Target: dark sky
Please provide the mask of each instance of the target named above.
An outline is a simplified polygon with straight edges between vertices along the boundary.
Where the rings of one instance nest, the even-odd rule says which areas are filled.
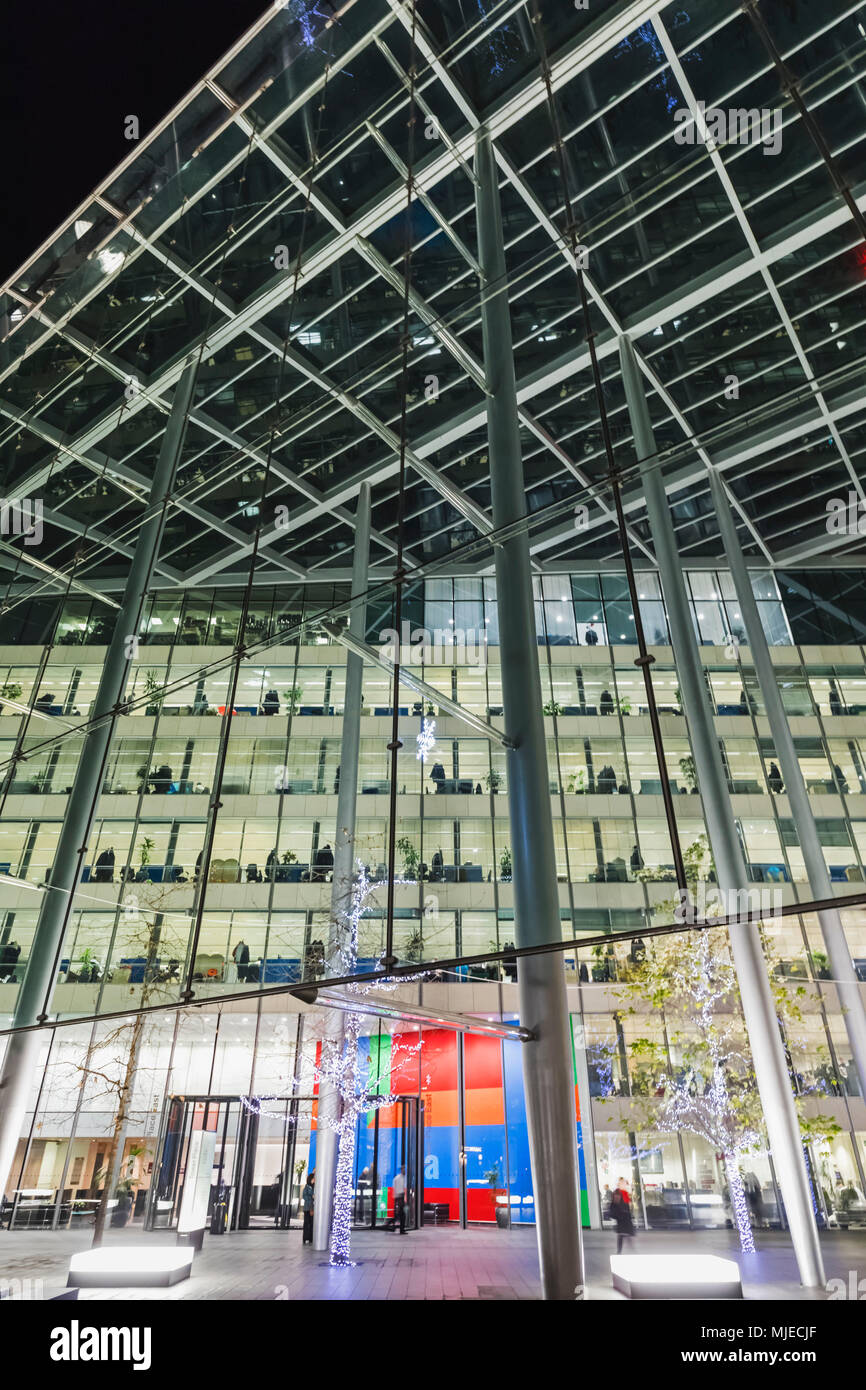
[[[139,114],[142,137],[153,127],[268,6],[268,0],[74,0],[17,0],[6,8],[0,52],[0,148],[2,155],[3,206],[0,215],[0,284],[7,279],[130,151],[123,135],[123,118],[129,113]]]

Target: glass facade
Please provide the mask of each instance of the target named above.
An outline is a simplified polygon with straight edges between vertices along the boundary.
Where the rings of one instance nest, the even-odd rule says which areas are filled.
[[[296,1219],[299,1189],[278,1200],[273,1186],[286,1164],[316,1163],[317,1030],[294,1004],[267,989],[326,977],[322,946],[330,917],[330,869],[317,868],[317,850],[335,839],[346,651],[338,643],[275,642],[244,671],[243,698],[229,722],[221,809],[194,961],[192,911],[226,699],[225,671],[201,677],[181,622],[156,642],[143,639],[126,694],[143,699],[118,721],[53,993],[61,1017],[98,1017],[60,1031],[35,1086],[18,1160],[24,1190],[53,1194],[22,1200],[14,1224],[80,1223],[96,1202],[102,1151],[112,1130],[112,1097],[93,1089],[100,1052],[116,1043],[116,1025],[98,1015],[175,1001],[190,970],[197,995],[212,1002],[193,1017],[152,1016],[137,1044],[135,1080],[123,1145],[136,1176],[136,1220],[172,1221],[163,1157],[171,1096],[267,1097],[250,1159],[257,1177],[250,1197],[235,1196],[231,1219],[273,1224]],[[671,918],[673,864],[636,648],[604,639],[610,610],[600,609],[598,644],[580,641],[580,576],[538,597],[538,659],[544,702],[563,950],[575,1054],[585,1224],[599,1224],[605,1187],[613,1187],[625,1160],[648,1229],[725,1227],[731,1215],[719,1156],[699,1136],[623,1129],[625,1108],[648,1095],[646,1020],[623,1015],[618,992],[635,966],[635,932]],[[509,1018],[517,1014],[516,962],[436,965],[504,950],[514,941],[505,751],[436,707],[436,745],[422,762],[415,739],[429,706],[409,693],[400,719],[398,887],[394,945],[401,962],[432,963],[420,985],[405,985],[401,997]],[[357,1141],[360,1225],[393,1217],[393,1149],[407,1125],[409,1098],[421,1108],[418,1189],[427,1220],[514,1223],[533,1219],[519,1044],[421,1027],[419,1052],[396,1027],[371,1018],[361,1046],[375,1050],[383,1090],[397,1095],[394,1105],[369,1116]],[[761,577],[766,626],[833,884],[842,904],[863,882],[866,861],[866,669],[861,648],[794,644],[783,594]],[[49,877],[79,745],[106,649],[90,640],[6,651],[5,685],[47,713],[29,729],[1,819],[0,871],[36,884]],[[810,898],[796,831],[746,646],[703,644],[707,686],[751,883],[790,904]],[[790,1050],[792,1082],[840,1124],[837,1137],[814,1143],[822,1213],[831,1222],[855,1219],[839,1206],[839,1192],[862,1191],[864,1099],[842,1019],[826,990],[816,997]],[[487,633],[481,666],[476,649],[453,646],[424,653],[415,673],[490,721],[502,722],[494,584],[439,580],[423,595],[419,616],[429,632]],[[365,667],[355,846],[373,879],[384,879],[388,859],[388,677]],[[706,834],[674,667],[667,644],[655,647],[655,688],[678,827],[685,848]],[[829,975],[815,914],[776,917],[767,927],[768,959],[776,980],[816,985]],[[0,931],[0,1005],[10,1023],[39,913],[33,892],[10,885]],[[360,968],[373,968],[384,941],[384,894],[374,893],[362,919]],[[725,573],[689,575],[695,627],[729,585]],[[754,1155],[763,1224],[779,1226],[780,1203],[768,1155]],[[857,974],[866,982],[866,910],[861,905],[842,911]],[[10,759],[22,714],[8,707],[0,715],[4,760]],[[672,1045],[661,1016],[654,1041],[675,1073],[683,1044]],[[237,641],[238,610],[224,599],[221,620]],[[227,646],[209,642],[202,666],[219,665]],[[240,1165],[243,1102],[231,1111]]]
[[[509,674],[538,674],[546,756],[533,758],[551,814],[555,886],[545,872],[552,1000],[564,988],[573,1043],[560,1075],[560,1118],[574,1084],[582,1222],[602,1226],[610,1188],[626,1174],[644,1228],[725,1229],[735,1217],[723,1147],[694,1126],[672,1127],[664,1103],[677,1088],[704,1099],[700,1028],[661,1000],[632,1011],[626,1003],[673,918],[683,859],[697,894],[718,889],[695,753],[671,638],[678,610],[658,578],[664,527],[646,509],[648,479],[658,480],[668,512],[737,838],[756,903],[819,1225],[854,1226],[866,1219],[866,1102],[813,900],[806,860],[723,541],[712,482],[732,514],[859,986],[866,985],[866,608],[862,536],[864,258],[857,200],[865,142],[866,10],[845,0],[776,6],[767,23],[802,89],[795,104],[740,0],[582,6],[371,0],[339,10],[302,1],[275,5],[0,291],[0,1051],[40,970],[50,982],[24,1022],[59,1021],[37,1062],[1,1216],[13,1229],[85,1226],[109,1191],[117,1224],[178,1227],[193,1152],[214,1153],[209,1219],[235,1227],[297,1223],[302,1179],[317,1163],[324,1038],[316,992],[341,979],[331,949],[344,727],[351,698],[344,624],[360,601],[352,580],[363,484],[371,493],[355,828],[357,947],[346,975],[397,967],[403,1019],[365,1014],[357,1068],[369,1107],[355,1133],[354,1221],[371,1226],[397,1220],[394,1175],[404,1166],[413,1222],[531,1224],[535,1211],[520,1040],[484,1034],[482,1021],[518,1026],[515,859],[548,861],[547,825],[513,825]],[[754,1144],[740,1166],[755,1226],[787,1223],[767,1145]],[[515,541],[532,574],[524,639],[503,670],[518,601],[497,583]],[[502,220],[501,303],[513,341],[491,343],[487,259]],[[638,448],[639,415],[618,361],[627,337],[645,395],[654,448]],[[520,516],[500,526],[505,474],[520,454]],[[517,388],[491,388],[503,346]],[[488,137],[497,183],[477,198]],[[471,1019],[467,1031],[424,1020],[426,1010]]]

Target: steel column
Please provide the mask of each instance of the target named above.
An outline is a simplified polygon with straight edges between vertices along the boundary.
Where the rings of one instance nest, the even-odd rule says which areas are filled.
[[[603,1230],[603,1215],[601,1197],[598,1180],[598,1168],[588,1064],[585,1022],[583,1013],[572,1016],[575,1077],[579,1099],[582,1147],[584,1156],[590,1226],[594,1230]]]
[[[500,622],[500,659],[506,734],[510,740],[508,780],[516,943],[523,947],[560,939],[561,928],[540,679],[538,669],[529,542],[523,533],[495,547],[496,575]],[[567,1300],[582,1297],[584,1283],[579,1206],[572,1044],[563,963],[557,956],[536,956],[521,959],[518,975],[520,1022],[536,1035],[522,1053],[541,1283],[544,1299]],[[526,507],[501,211],[492,145],[487,131],[479,131],[475,146],[476,204],[479,257],[482,268],[482,323],[493,521],[497,530],[525,518]]]
[[[784,777],[785,787],[803,855],[812,898],[833,898],[834,892],[775,673],[769,648],[723,483],[715,470],[709,469],[708,474],[715,511],[737,595],[751,655],[764,701],[774,745]],[[860,987],[838,910],[829,910],[817,913],[861,1087],[866,1086],[866,1021]]]
[[[124,596],[91,713],[92,727],[84,736],[72,791],[68,801],[48,886],[43,899],[25,976],[18,993],[13,1024],[30,1025],[40,1021],[52,990],[72,901],[86,858],[88,840],[103,781],[109,748],[128,676],[145,600],[163,534],[166,502],[173,489],[195,387],[198,361],[184,369],[176,390],[154,472],[145,518],[140,528],[125,585]],[[8,1178],[26,1108],[41,1039],[39,1030],[11,1035],[0,1076],[0,1192]]]
[[[346,680],[340,754],[340,767],[328,951],[328,974],[340,976],[346,973],[341,951],[346,940],[346,915],[351,909],[354,869],[355,832],[362,698],[363,658],[347,649]],[[341,1097],[333,1080],[320,1080],[316,1144],[316,1198],[313,1222],[313,1249],[324,1250],[328,1247],[332,1220],[339,1140],[335,1125],[341,1115]],[[371,490],[368,482],[360,486],[354,529],[354,547],[349,634],[359,642],[366,641],[366,600],[371,522]],[[326,1036],[340,1044],[345,1036],[345,1014],[333,1008],[325,1016]]]
[[[692,743],[705,820],[721,889],[737,893],[749,888],[747,869],[735,823],[711,707],[661,471],[655,464],[656,446],[642,381],[631,339],[622,336],[619,343],[624,388],[649,521],[670,627],[677,673]],[[802,1284],[808,1287],[821,1287],[826,1283],[803,1155],[799,1124],[759,933],[755,923],[732,923],[728,930],[758,1087],[773,1157],[778,1173]]]

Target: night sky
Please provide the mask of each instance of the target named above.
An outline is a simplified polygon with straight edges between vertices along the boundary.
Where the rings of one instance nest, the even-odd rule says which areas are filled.
[[[123,134],[123,117],[138,114],[143,138],[266,8],[267,0],[82,0],[77,4],[69,0],[17,0],[4,15],[0,65],[0,148],[3,152],[4,207],[0,219],[0,283],[5,282],[130,150]]]

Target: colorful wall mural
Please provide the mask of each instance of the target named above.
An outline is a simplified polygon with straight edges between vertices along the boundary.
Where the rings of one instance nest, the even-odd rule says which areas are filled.
[[[424,1029],[420,1049],[417,1031],[372,1036],[361,1040],[361,1084],[367,1086],[371,1095],[394,1095],[396,1102],[367,1114],[359,1127],[356,1155],[356,1182],[360,1196],[358,1218],[367,1221],[373,1197],[373,1181],[375,1161],[377,1222],[393,1215],[392,1181],[401,1163],[400,1129],[416,1123],[416,1105],[421,1104],[423,1199],[430,1218],[457,1221],[460,1217],[461,1161],[460,1122],[460,1037],[450,1030]],[[467,1221],[493,1222],[510,1207],[512,1224],[534,1222],[528,1136],[519,1042],[466,1034],[462,1039],[464,1114],[463,1158]],[[575,1083],[575,1116],[579,1148],[580,1192],[583,1224],[589,1224],[585,1169],[577,1088]],[[312,1138],[310,1166],[315,1167],[315,1132]]]

